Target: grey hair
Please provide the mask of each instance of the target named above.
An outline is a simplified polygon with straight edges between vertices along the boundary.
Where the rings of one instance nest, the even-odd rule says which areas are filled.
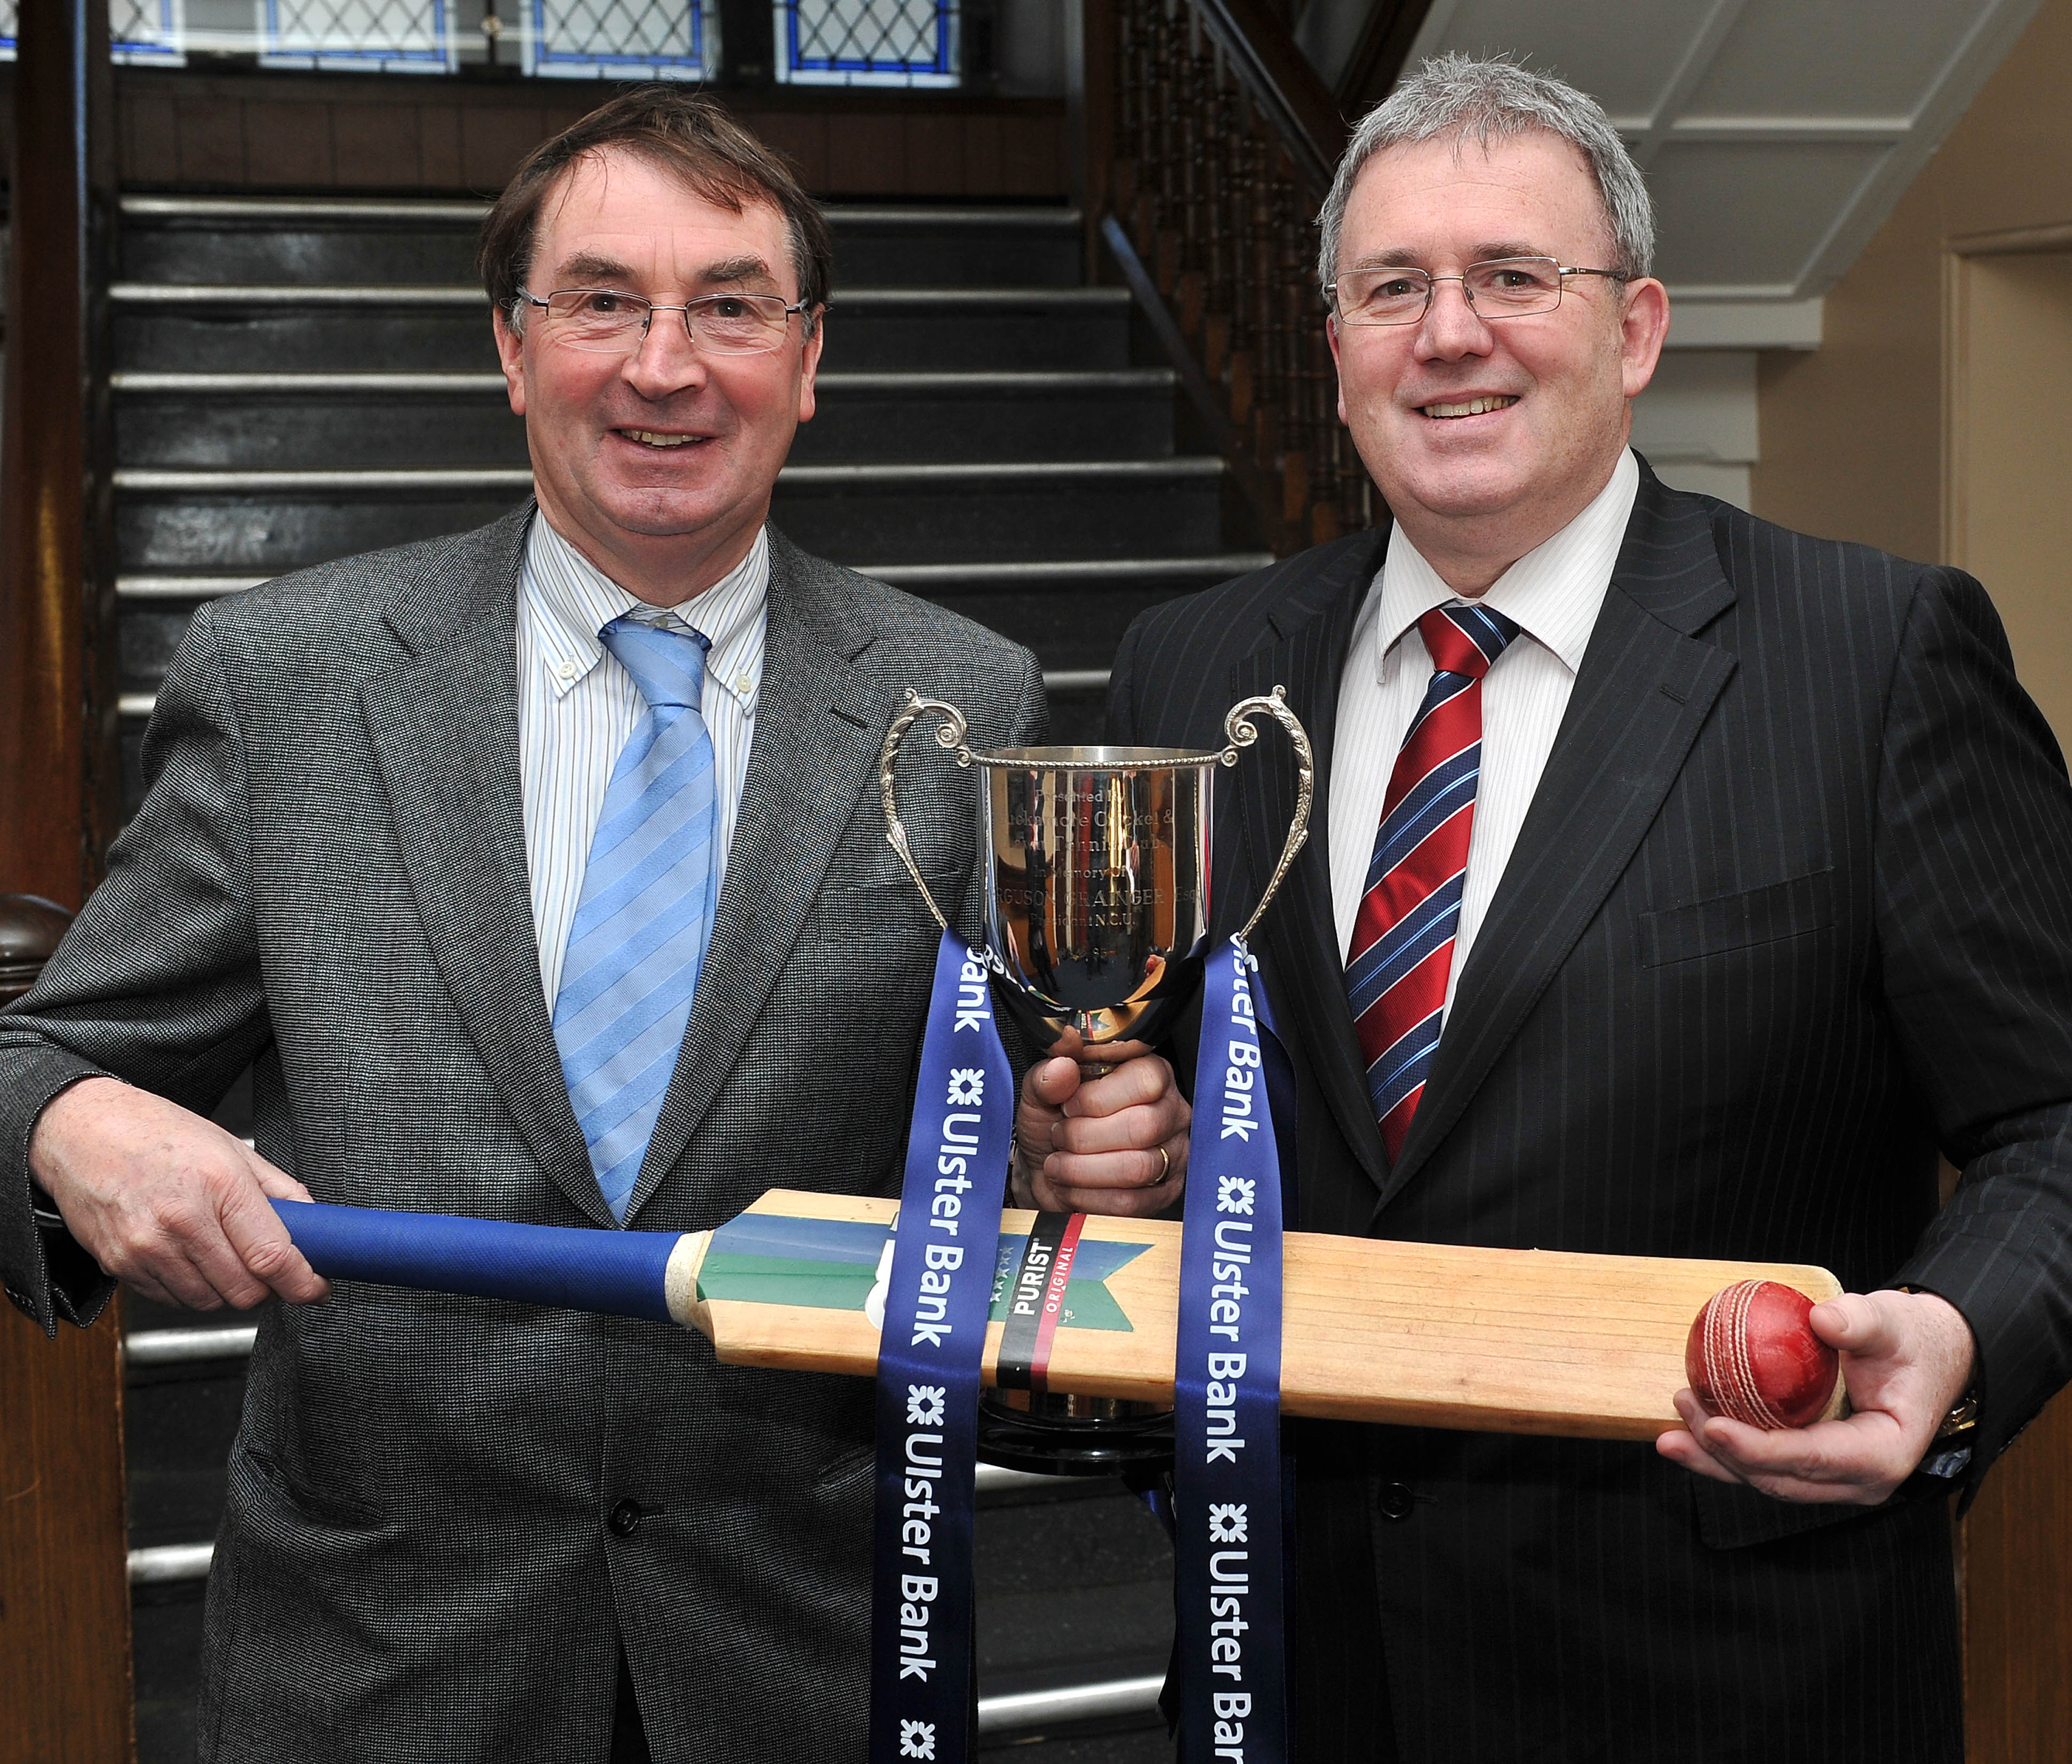
[[[1338,167],[1320,214],[1319,279],[1326,287],[1335,281],[1345,213],[1356,178],[1371,157],[1388,149],[1451,137],[1462,149],[1472,139],[1483,147],[1536,133],[1552,134],[1573,145],[1583,154],[1601,196],[1615,257],[1609,267],[1632,278],[1650,273],[1655,239],[1655,217],[1645,179],[1597,101],[1559,80],[1503,57],[1477,58],[1454,51],[1431,59],[1359,121]]]

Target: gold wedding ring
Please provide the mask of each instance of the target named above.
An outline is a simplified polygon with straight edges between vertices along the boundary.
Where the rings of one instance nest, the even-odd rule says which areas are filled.
[[[1162,1143],[1157,1148],[1161,1160],[1161,1169],[1158,1175],[1145,1186],[1159,1186],[1166,1181],[1171,1174],[1171,1162],[1169,1152]]]

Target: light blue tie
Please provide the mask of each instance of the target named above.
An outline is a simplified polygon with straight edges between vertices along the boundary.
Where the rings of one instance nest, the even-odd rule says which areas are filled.
[[[573,1107],[605,1199],[623,1222],[686,1031],[695,988],[710,934],[717,882],[713,748],[699,709],[709,639],[698,632],[642,624],[627,615],[606,624],[599,638],[635,681],[648,706],[615,763],[586,865],[578,905],[569,935],[552,1024]]]

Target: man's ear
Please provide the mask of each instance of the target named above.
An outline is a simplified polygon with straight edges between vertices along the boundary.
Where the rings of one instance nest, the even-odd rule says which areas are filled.
[[[821,307],[816,315],[817,321],[810,334],[804,339],[796,421],[802,422],[811,421],[816,411],[816,373],[824,345],[826,322],[825,307]]]
[[[526,413],[523,357],[524,339],[522,333],[513,328],[505,312],[499,309],[492,314],[492,327],[501,368],[507,382],[507,389],[511,410],[522,417]]]
[[[1627,399],[1637,397],[1651,383],[1668,332],[1670,319],[1668,296],[1663,283],[1652,278],[1642,278],[1627,284],[1621,317],[1621,347],[1623,391]]]
[[[1335,369],[1342,369],[1341,354],[1341,339],[1335,313],[1326,315],[1326,335]],[[1338,375],[1337,413],[1340,423],[1350,426],[1350,419],[1346,405],[1342,370]]]

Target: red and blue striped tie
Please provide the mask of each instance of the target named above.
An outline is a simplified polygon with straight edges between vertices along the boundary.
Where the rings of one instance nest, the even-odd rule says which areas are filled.
[[[1485,608],[1454,604],[1426,612],[1417,627],[1435,667],[1429,686],[1395,763],[1348,955],[1346,983],[1374,1108],[1388,1157],[1396,1160],[1408,1133],[1439,1041],[1461,907],[1481,759],[1482,676],[1519,631],[1514,621]]]

